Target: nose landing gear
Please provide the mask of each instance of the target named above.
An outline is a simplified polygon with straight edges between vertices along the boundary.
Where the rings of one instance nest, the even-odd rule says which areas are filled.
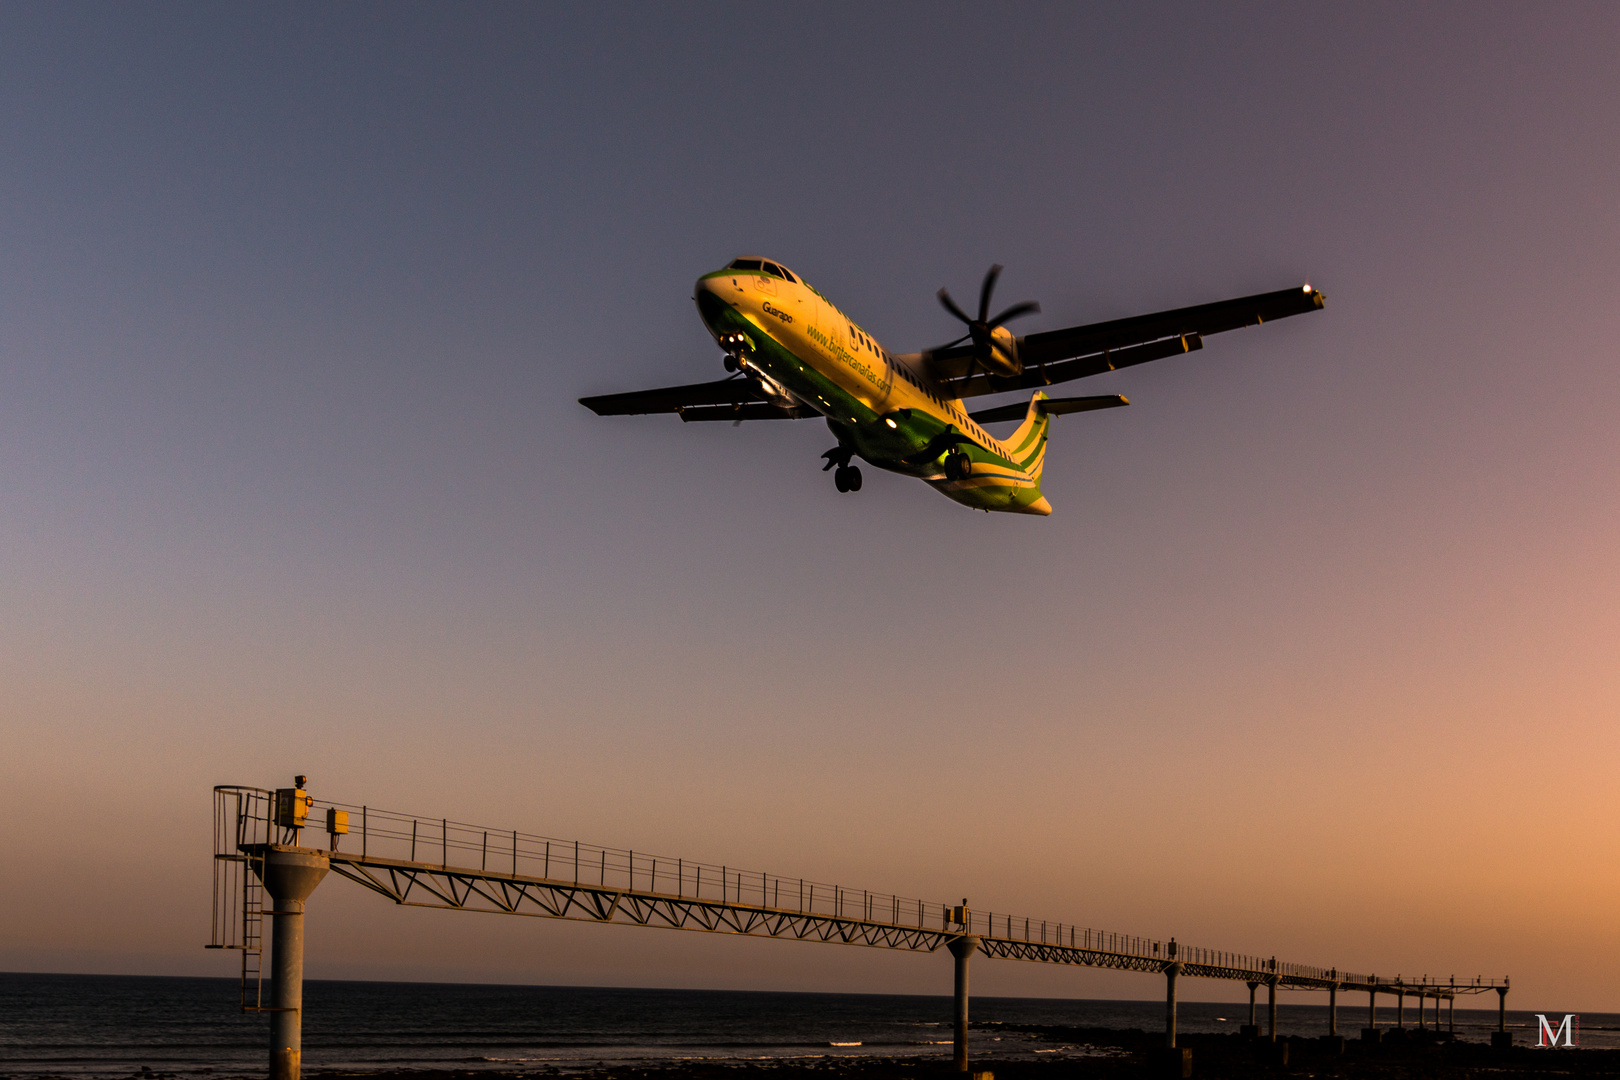
[[[751,354],[751,343],[745,334],[738,332],[722,336],[718,342],[725,351],[723,365],[728,372],[736,372],[747,366],[748,359]]]

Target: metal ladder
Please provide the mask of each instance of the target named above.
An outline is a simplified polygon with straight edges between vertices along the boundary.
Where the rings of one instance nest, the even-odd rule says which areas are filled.
[[[239,1000],[242,1011],[277,1011],[264,1003],[263,970],[264,906],[264,849],[273,836],[270,821],[273,812],[271,793],[250,789],[215,789],[213,931],[209,948],[240,950],[242,955]]]
[[[258,868],[253,867],[251,858],[244,861],[241,894],[242,935],[241,940],[242,961],[240,991],[240,1003],[243,1011],[267,1011],[263,1003],[262,952],[263,936],[263,902],[264,892],[261,873],[263,868],[261,856]]]

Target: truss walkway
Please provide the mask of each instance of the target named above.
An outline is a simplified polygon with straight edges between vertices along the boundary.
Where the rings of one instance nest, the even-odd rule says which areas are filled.
[[[1161,974],[1167,979],[1167,1045],[1175,1047],[1176,983],[1180,976],[1244,982],[1250,987],[1250,1034],[1257,1034],[1255,991],[1268,987],[1271,1038],[1275,1040],[1277,989],[1326,991],[1329,996],[1329,1035],[1336,1035],[1339,991],[1368,993],[1370,1037],[1377,1037],[1376,1008],[1379,993],[1397,998],[1397,1025],[1405,1026],[1405,999],[1416,998],[1419,1027],[1426,1026],[1426,1001],[1434,1000],[1434,1027],[1440,1028],[1439,1002],[1470,994],[1497,992],[1504,1033],[1507,979],[1402,979],[1280,961],[1274,957],[1200,947],[1158,939],[942,903],[652,854],[313,799],[301,787],[276,791],[232,786],[215,787],[215,843],[214,938],[211,947],[243,950],[243,1008],[285,1012],[285,1006],[267,1005],[259,973],[260,913],[280,913],[264,908],[258,889],[275,877],[273,862],[302,858],[402,905],[845,944],[923,952],[949,951],[956,957],[957,1065],[966,1069],[967,966],[970,955]],[[323,848],[300,843],[306,832],[327,842]]]

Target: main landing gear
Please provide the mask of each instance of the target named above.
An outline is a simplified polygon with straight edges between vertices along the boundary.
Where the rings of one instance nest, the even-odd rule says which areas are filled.
[[[826,461],[823,471],[833,468],[835,488],[841,493],[857,492],[861,489],[862,479],[860,468],[849,463],[854,452],[846,447],[840,446],[826,452],[822,456]]]

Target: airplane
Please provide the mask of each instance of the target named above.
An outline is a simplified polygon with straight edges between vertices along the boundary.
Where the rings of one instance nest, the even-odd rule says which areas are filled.
[[[1002,267],[993,265],[982,282],[976,319],[961,310],[943,287],[937,295],[941,304],[968,332],[945,346],[913,354],[894,354],[813,287],[775,259],[745,255],[697,280],[694,299],[700,316],[722,351],[728,379],[578,399],[600,416],[675,413],[684,421],[824,418],[838,445],[822,454],[838,492],[859,492],[863,482],[855,455],[875,467],[920,479],[959,504],[986,511],[1049,515],[1052,509],[1040,486],[1051,416],[1129,405],[1122,395],[1051,398],[1044,387],[1202,349],[1205,336],[1324,308],[1325,296],[1310,285],[1105,322],[1016,336],[1004,324],[1040,310],[1035,302],[1018,303],[990,317],[991,298]],[[970,397],[1034,390],[1030,400],[969,412],[963,402]],[[1022,422],[1006,439],[993,438],[981,425],[1017,420]]]

